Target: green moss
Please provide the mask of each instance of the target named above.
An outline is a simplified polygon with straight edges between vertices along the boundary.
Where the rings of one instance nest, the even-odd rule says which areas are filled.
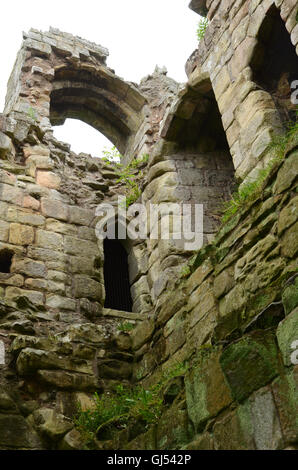
[[[181,278],[187,278],[189,277],[191,273],[191,269],[189,265],[185,265],[181,270],[180,275]]]
[[[201,348],[193,360],[189,371],[185,378],[186,399],[189,416],[195,428],[196,432],[201,432],[205,425],[206,421],[215,416],[223,409],[230,405],[232,400],[230,392],[227,386],[219,363],[222,347],[210,346],[212,347]]]
[[[292,346],[293,342],[298,339],[298,309],[296,309],[283,320],[279,325],[276,331],[279,348],[282,354],[283,360],[285,366],[291,366],[292,364],[291,355],[293,351]]]
[[[284,158],[288,149],[288,145],[292,140],[294,136],[298,133],[298,112],[297,110],[296,117],[296,121],[287,123],[286,128],[286,132],[283,134],[274,136],[271,144],[269,148],[272,149],[273,152],[276,157],[282,159]]]
[[[192,261],[191,267],[192,271],[193,272],[200,267],[207,258],[213,255],[215,251],[215,247],[211,244],[205,246],[200,250],[199,250]]]
[[[119,325],[118,325],[117,329],[120,331],[125,332],[129,332],[133,330],[136,326],[136,325],[130,322],[124,322]]]
[[[237,414],[239,421],[240,428],[242,432],[240,433],[244,436],[253,436],[254,429],[253,426],[251,411],[251,407],[249,401],[245,402],[237,408]],[[245,438],[244,440],[244,445],[245,443]]]
[[[282,298],[286,314],[288,314],[298,306],[298,275],[297,275],[291,284],[287,286],[283,292],[282,297]]]

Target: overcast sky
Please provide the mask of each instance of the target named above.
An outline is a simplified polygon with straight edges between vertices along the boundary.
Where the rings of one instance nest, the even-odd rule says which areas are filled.
[[[1,15],[2,19],[0,31],[1,57],[0,84],[0,98],[1,110],[3,109],[7,82],[22,41],[22,31],[28,31],[31,27],[46,31],[51,26],[84,38],[108,48],[111,53],[107,63],[120,76],[129,81],[139,82],[143,77],[153,72],[156,65],[167,67],[169,76],[180,82],[187,81],[184,69],[186,60],[197,46],[196,33],[199,16],[188,8],[189,0],[62,0],[50,0],[46,1],[34,0],[9,0],[1,4]],[[67,120],[63,126],[55,128],[55,137],[69,143],[75,152],[83,151],[100,157],[103,147],[111,147],[111,143],[97,131],[83,123],[73,120]]]

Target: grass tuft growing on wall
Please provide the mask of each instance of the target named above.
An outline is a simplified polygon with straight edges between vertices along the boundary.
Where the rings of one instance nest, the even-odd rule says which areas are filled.
[[[94,398],[94,405],[93,409],[83,410],[78,404],[78,411],[74,421],[76,427],[81,434],[87,445],[91,443],[96,437],[100,437],[101,433],[109,431],[112,437],[114,432],[124,429],[131,423],[136,420],[142,422],[145,428],[149,425],[156,423],[159,419],[162,413],[164,405],[162,392],[170,380],[176,377],[183,376],[187,370],[187,365],[184,363],[178,363],[168,372],[163,375],[161,380],[155,385],[146,390],[142,386],[138,385],[131,388],[125,387],[121,385],[116,386],[114,391],[101,394],[95,393]]]
[[[269,148],[272,152],[273,158],[264,169],[259,170],[257,178],[252,181],[248,181],[240,186],[240,188],[232,195],[232,199],[224,204],[222,220],[222,224],[230,220],[233,215],[243,208],[250,202],[254,201],[262,192],[264,182],[271,173],[273,168],[284,159],[288,144],[296,133],[298,133],[298,112],[297,114],[297,120],[288,124],[286,133],[282,135],[278,135],[273,138]]]
[[[264,181],[265,181],[270,174],[275,165],[283,159],[279,158],[273,158],[269,163],[265,169],[259,170],[258,176],[255,180],[246,182],[245,184],[242,184],[238,191],[233,194],[232,199],[224,204],[224,213],[222,217],[222,222],[225,223],[248,203],[254,200],[261,194]]]

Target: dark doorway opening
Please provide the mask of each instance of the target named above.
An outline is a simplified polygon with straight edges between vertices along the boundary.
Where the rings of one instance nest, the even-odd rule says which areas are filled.
[[[252,59],[251,66],[253,73],[253,81],[271,95],[279,112],[282,122],[296,121],[296,107],[291,101],[291,85],[293,81],[298,80],[298,60],[295,48],[291,42],[290,36],[280,15],[279,9],[274,5],[268,10],[258,34],[258,42]]]
[[[128,262],[128,257],[126,251],[119,240],[114,240],[104,239],[104,274],[106,295],[105,304],[105,308],[124,311],[128,312],[132,312],[132,300],[130,290]]]
[[[0,272],[3,273],[10,273],[12,261],[13,255],[14,257],[14,252],[8,249],[4,249],[0,251]]]

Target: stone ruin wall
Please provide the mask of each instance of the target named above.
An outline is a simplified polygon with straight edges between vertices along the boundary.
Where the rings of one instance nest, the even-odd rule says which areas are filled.
[[[297,141],[289,143],[285,163],[276,165],[262,197],[237,215],[218,232],[221,201],[230,198],[234,183],[254,176],[259,168],[265,167],[271,157],[270,143],[274,134],[282,132],[284,114],[292,112],[287,82],[281,96],[254,81],[260,50],[260,31],[273,5],[279,10],[295,52],[298,46],[297,5],[292,1],[191,1],[194,10],[208,15],[210,22],[205,36],[186,64],[188,83],[182,86],[167,77],[164,70],[158,69],[138,85],[125,82],[106,66],[107,49],[53,29],[48,34],[33,30],[26,34],[9,83],[5,109],[1,117],[0,252],[12,257],[10,272],[0,274],[1,313],[0,338],[5,343],[6,363],[1,367],[0,424],[0,448],[82,448],[71,420],[78,400],[88,408],[94,390],[109,390],[117,380],[125,383],[141,381],[145,387],[157,381],[163,371],[182,361],[189,361],[188,373],[174,384],[177,392],[157,426],[137,436],[131,428],[113,441],[98,442],[98,448],[156,449],[286,448],[297,446],[297,368],[289,360],[291,343],[298,338],[297,311],[297,159]],[[66,117],[75,117],[90,124],[110,138],[123,154],[126,162],[150,154],[142,189],[143,204],[170,202],[204,204],[204,249],[199,251],[189,276],[182,275],[184,263],[194,254],[175,242],[149,240],[131,245],[128,259],[134,313],[104,309],[103,247],[95,237],[95,208],[102,202],[115,202],[125,191],[113,167],[84,154],[76,155],[52,136],[51,125],[63,123]],[[138,325],[131,334],[120,333],[116,326],[127,318]]]

